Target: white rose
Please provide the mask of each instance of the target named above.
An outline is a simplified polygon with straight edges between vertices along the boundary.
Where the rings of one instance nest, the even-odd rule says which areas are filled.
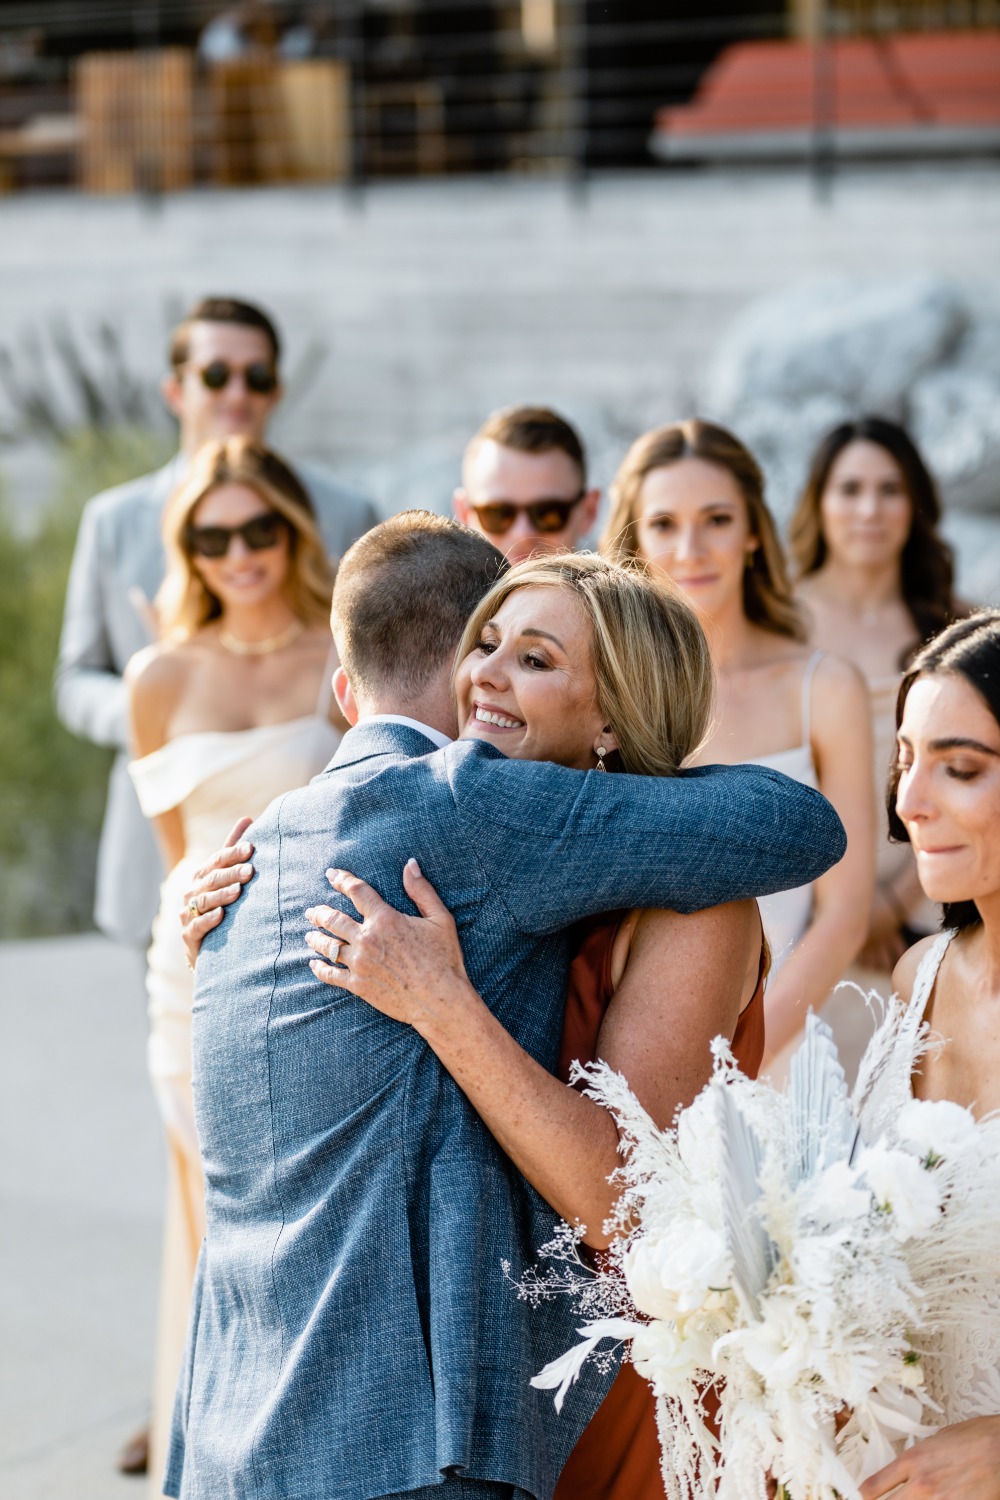
[[[933,1175],[925,1169],[920,1160],[904,1151],[890,1149],[880,1142],[862,1153],[858,1166],[870,1186],[879,1206],[890,1211],[894,1233],[900,1239],[923,1236],[934,1224],[941,1208],[941,1197]]]
[[[685,1324],[682,1330],[672,1323],[656,1322],[644,1326],[632,1339],[631,1358],[637,1372],[652,1383],[655,1394],[669,1396],[679,1394],[701,1371],[710,1367],[713,1340],[694,1319]]]
[[[723,1235],[697,1219],[677,1220],[662,1236],[643,1238],[630,1247],[625,1257],[624,1271],[630,1293],[637,1307],[649,1316],[670,1318],[702,1307],[710,1292],[728,1287],[731,1273]]]
[[[897,1128],[899,1137],[912,1145],[923,1159],[953,1156],[975,1144],[979,1138],[976,1122],[970,1111],[949,1100],[929,1101],[914,1099],[905,1104],[898,1117]]]
[[[630,1246],[626,1252],[623,1267],[627,1286],[635,1306],[647,1316],[658,1319],[672,1319],[677,1313],[677,1298],[673,1291],[664,1286],[661,1273],[658,1242],[645,1238]]]
[[[709,1089],[705,1089],[690,1105],[679,1114],[677,1121],[677,1135],[678,1151],[682,1161],[697,1178],[702,1178],[707,1174],[716,1175],[715,1166],[718,1160],[720,1146],[717,1105]]]
[[[852,1222],[865,1216],[871,1209],[871,1191],[859,1182],[859,1172],[845,1162],[837,1161],[828,1167],[815,1179],[806,1183],[802,1195],[803,1207],[815,1218],[823,1223]]]
[[[732,1336],[750,1365],[771,1389],[792,1387],[804,1372],[812,1368],[810,1327],[791,1296],[780,1290],[762,1300],[760,1321]]]
[[[914,1390],[924,1385],[924,1371],[919,1358],[915,1357],[911,1359],[901,1361],[899,1372],[897,1376],[898,1383],[905,1389]]]

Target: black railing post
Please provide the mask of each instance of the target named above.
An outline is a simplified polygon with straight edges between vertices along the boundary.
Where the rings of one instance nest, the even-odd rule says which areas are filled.
[[[589,133],[590,115],[588,49],[588,0],[571,0],[567,5],[569,41],[565,51],[567,62],[567,109],[569,113],[568,146],[569,178],[570,196],[578,208],[587,204],[589,180]]]
[[[835,59],[831,43],[828,0],[815,0],[813,44],[814,50],[814,101],[811,158],[811,170],[815,199],[825,205],[831,201],[835,163],[836,82],[835,73]]]
[[[350,144],[348,188],[355,207],[362,207],[367,174],[367,105],[365,79],[365,0],[340,0],[337,10],[337,22],[340,35],[339,53],[347,62],[349,69],[349,116],[351,137]]]

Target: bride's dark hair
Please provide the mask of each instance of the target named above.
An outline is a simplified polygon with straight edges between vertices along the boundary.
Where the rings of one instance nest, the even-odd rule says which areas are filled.
[[[906,700],[913,683],[922,676],[947,674],[961,676],[978,693],[1000,727],[1000,609],[984,609],[952,624],[933,639],[918,653],[901,682],[897,698],[896,717],[897,731],[901,724]],[[943,908],[943,928],[963,928],[979,922],[981,918],[975,901],[969,900],[945,904]],[[895,763],[889,777],[887,804],[890,837],[898,842],[908,842],[908,834],[896,810],[896,795],[902,769]]]

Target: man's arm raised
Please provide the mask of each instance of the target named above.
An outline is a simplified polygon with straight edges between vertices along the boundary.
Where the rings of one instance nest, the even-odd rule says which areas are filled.
[[[476,851],[489,889],[502,900],[522,931],[539,934],[560,930],[579,917],[624,907],[673,909],[684,914],[813,882],[843,857],[847,840],[837,812],[819,793],[768,768],[749,766],[697,768],[670,778],[570,770],[547,763],[504,760],[467,742],[449,750],[452,791],[468,847]]]

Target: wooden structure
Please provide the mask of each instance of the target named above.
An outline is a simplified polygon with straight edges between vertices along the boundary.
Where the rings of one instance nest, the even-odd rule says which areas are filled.
[[[193,180],[193,121],[194,116],[193,55],[187,48],[169,48],[161,50],[83,54],[76,64],[75,82],[82,140],[79,158],[80,183],[86,190],[99,193],[164,192],[187,188]]]
[[[293,180],[319,182],[343,180],[349,176],[351,167],[351,79],[349,66],[342,61],[317,59],[282,63],[277,76],[287,142],[288,163]]]
[[[343,180],[350,173],[351,131],[350,70],[346,63],[331,59],[285,61],[260,53],[210,65],[208,76],[208,103],[207,133],[211,143],[211,179],[224,186],[272,182]]]

